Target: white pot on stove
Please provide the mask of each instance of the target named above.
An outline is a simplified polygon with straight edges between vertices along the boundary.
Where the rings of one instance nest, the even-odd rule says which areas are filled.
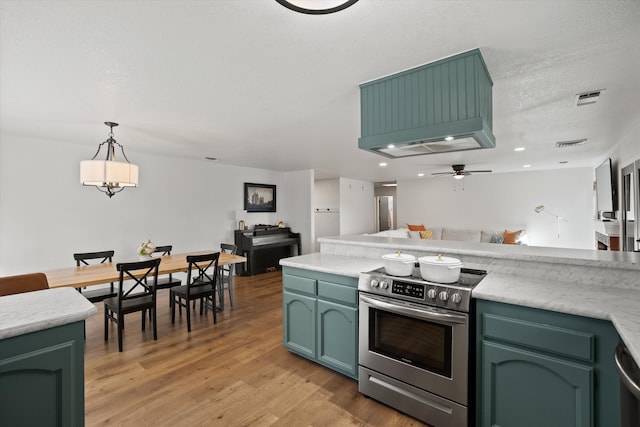
[[[427,256],[418,258],[420,269],[421,277],[425,280],[440,283],[455,283],[459,279],[462,266],[462,262],[458,259],[449,257],[445,257],[441,255],[437,255],[435,256]]]
[[[413,272],[416,260],[415,256],[407,254],[402,254],[399,250],[396,253],[383,255],[385,273],[394,276],[410,276]]]

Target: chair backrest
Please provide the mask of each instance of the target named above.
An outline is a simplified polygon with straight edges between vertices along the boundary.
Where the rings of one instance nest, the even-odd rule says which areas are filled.
[[[76,261],[77,266],[85,265],[89,265],[88,260],[100,260],[99,263],[112,262],[112,257],[115,255],[113,250],[108,251],[95,252],[81,253],[74,253],[73,256]]]
[[[171,255],[172,247],[172,245],[164,245],[162,246],[156,246],[156,248],[154,251],[154,253],[161,253],[161,256],[170,255]]]
[[[204,286],[212,287],[217,283],[218,269],[218,264],[220,252],[209,253],[211,254],[197,255],[188,255],[186,259],[188,263],[187,278],[187,295],[189,295],[194,288],[198,288]],[[207,270],[212,269],[210,273]]]
[[[0,296],[4,296],[9,295],[34,291],[48,289],[49,287],[47,278],[44,273],[33,273],[28,274],[0,277]]]
[[[153,258],[146,261],[142,261],[122,263],[117,263],[116,268],[119,273],[119,278],[118,303],[121,307],[123,301],[151,295],[155,301],[156,293],[156,288],[158,273],[158,268],[161,261],[160,258]],[[124,287],[124,281],[131,280],[133,284],[130,286]]]
[[[232,254],[236,254],[237,252],[237,246],[234,244],[229,244],[223,243],[219,246],[221,247],[221,252]]]
[[[235,244],[231,244],[221,243],[220,248],[221,246],[221,252],[232,254],[236,255],[237,251],[237,247]],[[229,264],[221,266],[221,269],[227,274],[231,274],[232,271],[234,267],[234,264]]]

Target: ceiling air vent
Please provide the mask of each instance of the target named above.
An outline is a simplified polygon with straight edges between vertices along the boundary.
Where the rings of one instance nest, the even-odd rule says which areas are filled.
[[[579,94],[576,95],[575,101],[577,106],[581,106],[596,103],[598,100],[601,93],[604,89],[596,90]]]
[[[562,141],[556,142],[556,148],[567,148],[580,146],[584,144],[585,144],[588,139],[587,138],[583,138],[583,139],[572,140],[568,141]]]

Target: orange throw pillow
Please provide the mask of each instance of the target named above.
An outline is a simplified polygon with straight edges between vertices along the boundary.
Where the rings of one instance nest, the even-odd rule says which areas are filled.
[[[411,224],[407,224],[409,230],[412,231],[424,231],[426,230],[424,225],[423,224],[417,225]]]
[[[505,230],[503,235],[504,235],[503,245],[504,244],[516,244],[521,232],[521,230],[519,230],[511,232],[507,230]]]

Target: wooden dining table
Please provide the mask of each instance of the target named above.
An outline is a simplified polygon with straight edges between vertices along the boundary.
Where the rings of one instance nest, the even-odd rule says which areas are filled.
[[[119,281],[119,273],[116,268],[116,262],[74,267],[43,271],[47,278],[50,288],[71,286],[76,288]],[[214,252],[218,252],[215,250],[190,252],[173,254],[159,257],[161,260],[158,271],[158,275],[173,273],[186,272],[188,268],[188,263],[186,259],[187,255],[200,255]],[[222,252],[218,262],[218,266],[246,262],[246,258],[241,256]]]

